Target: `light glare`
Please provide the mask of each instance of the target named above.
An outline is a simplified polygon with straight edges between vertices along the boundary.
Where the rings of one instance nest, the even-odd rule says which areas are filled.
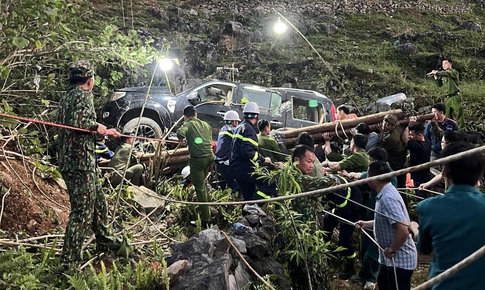
[[[279,18],[277,22],[274,26],[274,30],[277,34],[281,34],[285,32],[287,29],[287,25],[284,23],[283,23]]]
[[[159,61],[159,66],[162,70],[167,71],[171,69],[172,69],[173,65],[173,61],[170,59],[164,58]]]

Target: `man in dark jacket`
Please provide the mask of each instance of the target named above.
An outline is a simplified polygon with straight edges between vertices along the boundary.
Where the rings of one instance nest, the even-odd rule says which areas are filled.
[[[259,114],[259,106],[254,102],[248,102],[243,109],[244,117],[244,121],[235,129],[232,145],[232,153],[229,163],[230,171],[234,176],[239,185],[240,191],[246,201],[264,198],[268,198],[274,193],[275,187],[260,179],[254,174],[255,170],[254,167],[264,163],[271,163],[270,158],[264,157],[258,153],[258,141],[256,132],[254,128]],[[259,190],[255,190],[257,185]]]
[[[229,165],[229,160],[231,156],[231,148],[234,135],[233,133],[237,127],[240,121],[239,114],[235,111],[231,110],[226,112],[224,116],[224,120],[226,124],[220,129],[216,148],[215,161],[216,166],[219,171],[224,179],[227,186],[233,190],[233,192],[239,192],[239,186],[235,179],[233,175],[230,174]]]

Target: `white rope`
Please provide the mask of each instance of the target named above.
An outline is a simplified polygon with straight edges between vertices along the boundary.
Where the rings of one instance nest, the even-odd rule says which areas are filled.
[[[356,223],[350,221],[342,217],[328,211],[324,210],[321,210],[324,212],[342,221],[355,227]],[[379,249],[384,252],[385,250],[378,244],[376,240],[367,233],[364,228],[361,227],[362,232],[375,244],[376,244]],[[396,265],[395,267],[394,257],[392,257],[392,261],[395,278],[396,288],[396,290],[399,290],[398,285],[397,278]]]
[[[402,194],[410,196],[416,198],[423,200],[425,199],[425,198],[418,196],[414,194],[412,194],[399,190],[397,191],[401,194]]]

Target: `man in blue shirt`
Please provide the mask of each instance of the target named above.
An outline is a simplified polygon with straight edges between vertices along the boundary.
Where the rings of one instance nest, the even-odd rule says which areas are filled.
[[[480,248],[485,244],[485,195],[475,186],[484,173],[485,165],[485,154],[479,153],[444,164],[443,174],[449,187],[445,195],[430,198],[418,203],[417,210],[419,221],[418,250],[424,254],[434,253],[433,261],[430,265],[429,279],[433,278],[461,261]],[[483,289],[485,282],[485,276],[482,271],[485,267],[485,258],[484,256],[431,288],[433,290],[448,290],[462,289],[473,290]],[[475,148],[471,144],[461,141],[457,141],[446,146],[442,153],[443,158]],[[411,230],[416,234],[416,227],[411,226]]]
[[[434,114],[434,118],[429,122],[426,125],[424,133],[424,137],[431,142],[431,161],[436,160],[441,152],[442,148],[440,143],[444,133],[451,131],[458,131],[458,126],[456,121],[446,117],[446,111],[444,103],[436,103],[432,108],[432,113]]]
[[[366,234],[361,233],[361,246],[360,253],[362,261],[360,271],[351,277],[350,281],[354,283],[362,283],[364,286],[364,290],[371,290],[375,289],[379,267],[378,256],[378,247],[369,238]],[[379,161],[383,161],[387,162],[387,153],[383,148],[376,146],[368,151],[369,159],[370,162]],[[348,173],[344,172],[341,174],[354,180],[363,179],[367,178],[367,171],[363,172],[352,172]],[[375,208],[377,192],[371,188],[369,198],[366,203],[367,206],[373,209]],[[374,212],[370,210],[366,210],[364,216],[365,220],[372,220],[374,217]],[[394,175],[390,181],[393,186],[397,188],[397,179]],[[373,232],[369,231],[369,235],[373,236]]]
[[[379,262],[380,266],[377,281],[378,288],[381,290],[396,290],[396,283],[399,290],[409,290],[411,286],[411,277],[413,272],[417,265],[417,251],[414,243],[409,235],[408,226],[410,222],[410,218],[403,200],[397,190],[390,182],[390,178],[381,180],[370,181],[369,186],[378,192],[376,199],[376,203],[374,220],[366,221],[360,221],[356,223],[356,228],[373,228],[376,241],[383,250],[379,250]],[[375,161],[369,164],[368,176],[373,177],[391,172],[388,163],[383,161]]]

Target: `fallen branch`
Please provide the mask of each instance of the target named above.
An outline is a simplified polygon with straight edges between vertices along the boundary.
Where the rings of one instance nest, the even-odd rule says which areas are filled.
[[[11,188],[10,187],[4,195],[3,194],[2,200],[0,214],[0,224],[1,226],[1,221],[3,216],[4,206],[5,197],[10,193]]]
[[[67,210],[69,210],[69,208],[57,202],[46,195],[40,188],[38,184],[35,179],[35,171],[37,168],[35,165],[32,171],[32,179],[34,184],[42,195],[50,201],[55,204]]]
[[[53,250],[60,253],[61,251],[61,249],[55,249],[51,247],[47,247],[42,245],[26,243],[16,242],[12,241],[0,240],[0,244],[8,246],[20,246],[34,248],[38,248],[50,250]]]
[[[95,260],[102,257],[104,254],[105,253],[101,253],[97,255],[89,260],[79,268],[79,271],[81,271]]]

